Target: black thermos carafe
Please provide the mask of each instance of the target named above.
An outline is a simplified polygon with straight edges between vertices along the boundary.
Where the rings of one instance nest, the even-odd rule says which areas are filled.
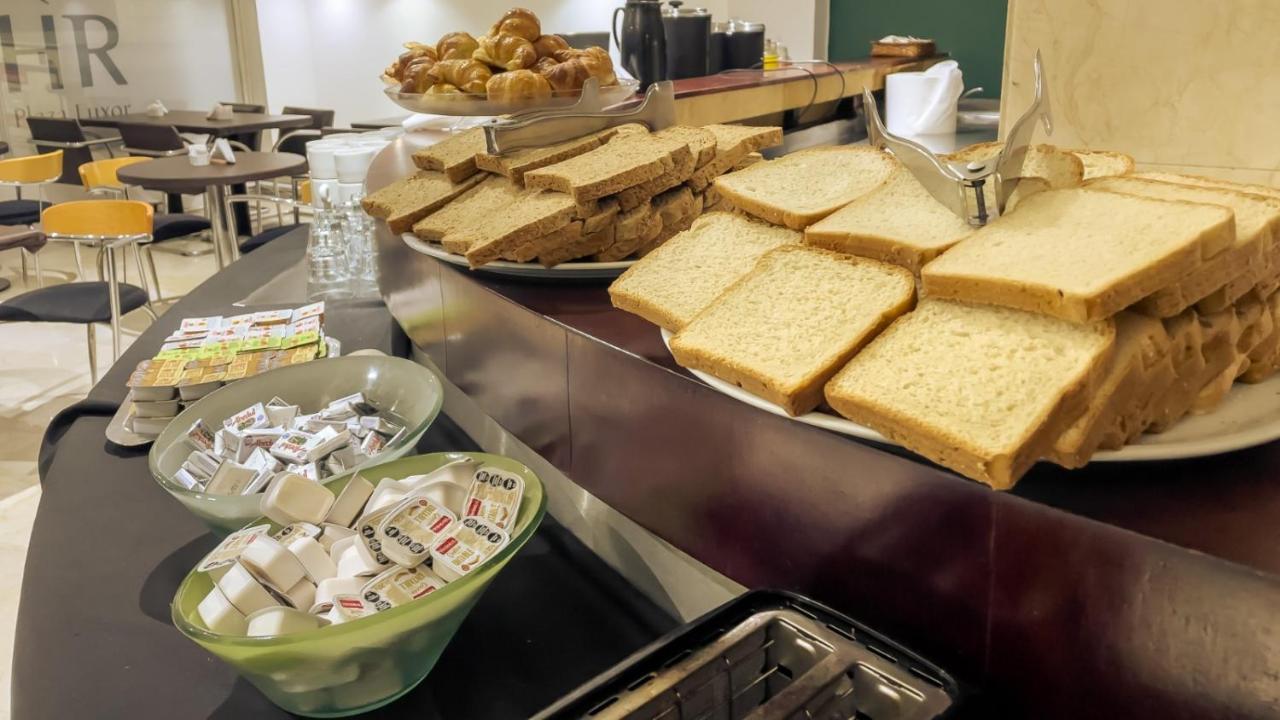
[[[661,15],[660,0],[627,0],[625,6],[615,10],[613,18],[614,39],[619,48],[622,66],[640,82],[639,91],[644,93],[651,84],[666,79],[666,52],[665,33]],[[618,12],[623,14],[620,35],[617,26]]]

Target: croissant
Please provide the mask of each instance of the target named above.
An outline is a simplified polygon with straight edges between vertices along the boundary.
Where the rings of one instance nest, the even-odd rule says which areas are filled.
[[[560,50],[567,50],[571,48],[561,36],[553,34],[539,36],[532,44],[535,51],[539,59],[554,57],[554,53]]]
[[[562,50],[555,53],[556,58],[561,61],[542,72],[557,93],[580,91],[587,77],[596,77],[602,87],[617,84],[617,80],[610,57],[602,48],[593,47],[583,50]]]
[[[441,37],[436,46],[437,60],[470,59],[478,46],[476,39],[466,32],[451,32]]]
[[[423,58],[427,58],[433,61],[437,58],[435,47],[415,42],[408,42],[404,44],[406,51],[402,54],[383,71],[384,77],[391,81],[402,81],[409,65],[414,61]]]
[[[432,95],[437,95],[460,94],[462,91],[457,87],[451,84],[445,83],[438,83],[434,84],[426,90],[425,94]]]
[[[400,93],[422,93],[427,91],[435,82],[430,73],[431,68],[436,64],[435,60],[429,57],[424,56],[413,60],[404,68],[401,77]]]
[[[551,57],[540,57],[533,67],[532,70],[540,74],[545,75],[548,70],[558,64],[558,61]]]
[[[535,72],[525,69],[521,69],[495,75],[487,83],[488,100],[502,100],[507,101],[523,99],[542,99],[549,98],[552,94],[552,89],[546,78]]]
[[[500,35],[498,36],[486,36],[479,39],[479,48],[475,51],[473,58],[496,68],[509,71],[532,67],[538,58],[532,44],[524,38],[513,35]]]
[[[515,35],[532,42],[538,39],[542,33],[539,19],[533,11],[523,8],[511,8],[492,27],[488,34],[495,37],[501,35]]]
[[[482,94],[486,92],[486,83],[493,74],[487,65],[473,59],[451,59],[439,61],[428,71],[435,83],[443,83],[454,86],[463,92],[469,93]]]

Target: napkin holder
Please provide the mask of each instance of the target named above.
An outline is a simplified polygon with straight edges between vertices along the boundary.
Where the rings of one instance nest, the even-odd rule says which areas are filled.
[[[229,142],[226,138],[218,138],[214,142],[211,150],[209,154],[211,162],[221,164],[234,165],[236,162],[235,154]]]
[[[205,119],[219,121],[233,120],[234,112],[230,106],[216,103]]]

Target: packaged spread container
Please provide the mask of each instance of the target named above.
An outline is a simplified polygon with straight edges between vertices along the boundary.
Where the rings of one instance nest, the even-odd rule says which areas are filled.
[[[187,438],[187,430],[199,419],[206,428],[221,428],[225,419],[250,406],[279,395],[299,404],[303,413],[317,412],[334,400],[360,392],[382,411],[404,422],[405,431],[371,460],[384,463],[409,453],[439,413],[443,396],[442,385],[429,369],[408,360],[384,356],[351,356],[321,360],[280,368],[227,385],[192,404],[158,436],[149,454],[149,467],[158,483],[219,535],[227,535],[260,515],[261,494],[237,495],[215,495],[189,489],[173,479],[194,448]],[[349,477],[357,468],[349,468],[345,474],[326,482],[331,489],[342,487],[334,482]]]
[[[209,574],[192,571],[179,587],[171,608],[173,622],[182,633],[232,666],[277,705],[290,712],[311,717],[340,717],[368,711],[389,703],[410,690],[429,673],[460,624],[496,575],[532,536],[546,511],[542,482],[529,469],[511,459],[483,453],[437,453],[403,459],[370,467],[363,472],[372,477],[402,478],[425,473],[466,456],[518,475],[523,481],[523,497],[509,543],[487,562],[458,579],[412,602],[331,626],[278,637],[255,638],[217,634],[207,629],[196,608],[214,586]],[[331,486],[339,491],[351,476],[332,481]],[[265,519],[252,524],[268,524]]]

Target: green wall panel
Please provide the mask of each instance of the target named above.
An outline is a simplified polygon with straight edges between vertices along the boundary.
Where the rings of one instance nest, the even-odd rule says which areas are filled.
[[[961,64],[966,88],[981,86],[985,88],[984,97],[998,97],[1000,92],[1007,7],[1006,0],[830,0],[830,24],[829,57],[836,61],[868,56],[870,41],[889,34],[910,35],[933,38],[941,51],[949,54]]]

